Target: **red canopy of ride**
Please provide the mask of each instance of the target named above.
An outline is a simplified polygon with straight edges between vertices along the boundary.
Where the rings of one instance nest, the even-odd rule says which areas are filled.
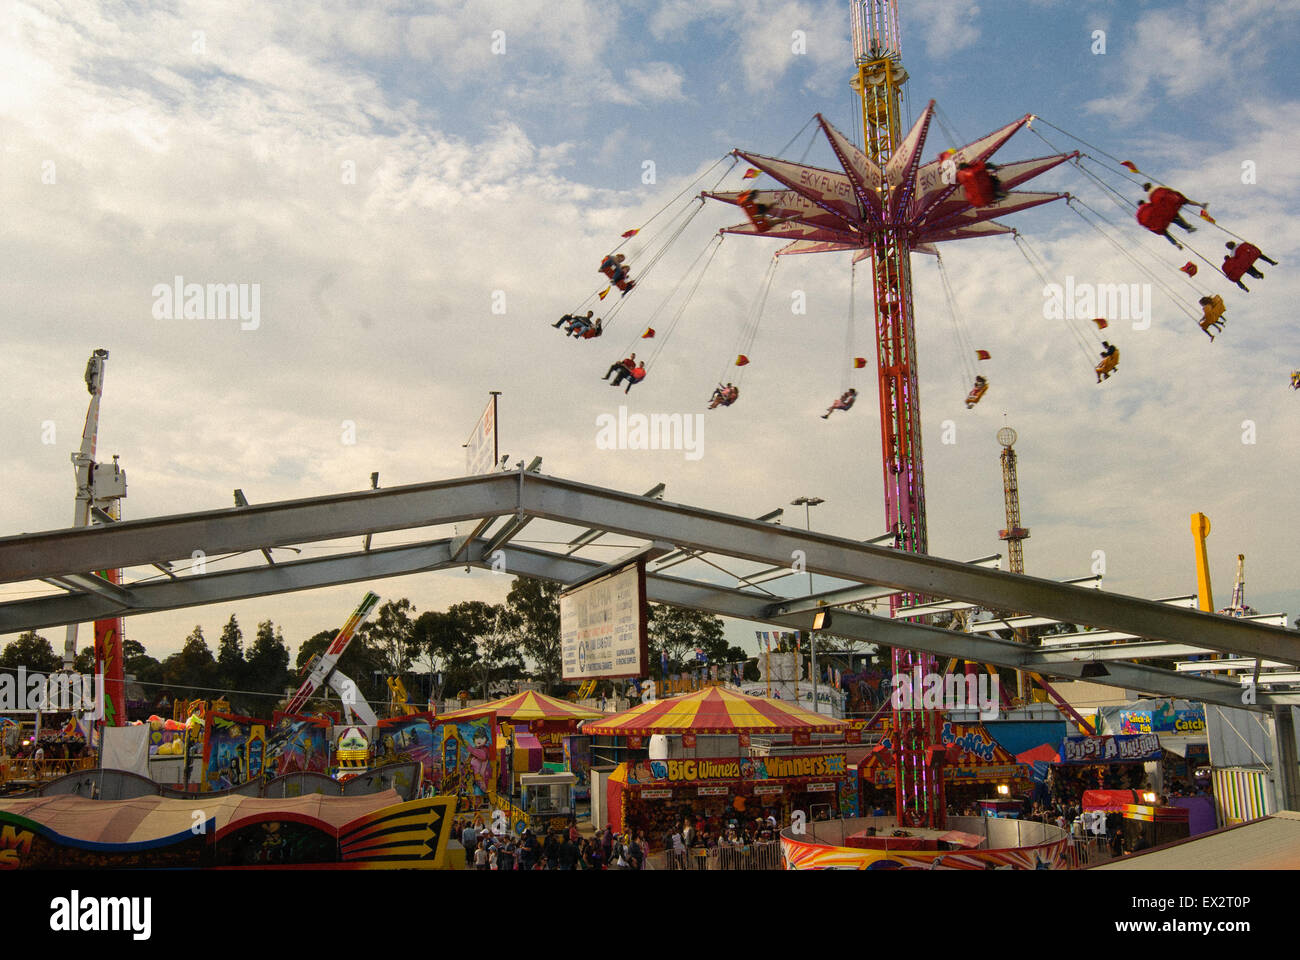
[[[1095,789],[1085,791],[1082,798],[1082,806],[1085,811],[1097,810],[1098,811],[1123,813],[1128,805],[1143,803],[1142,796],[1138,791],[1130,790],[1107,790]]]

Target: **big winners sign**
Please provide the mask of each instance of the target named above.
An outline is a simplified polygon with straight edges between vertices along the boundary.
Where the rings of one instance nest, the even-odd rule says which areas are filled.
[[[644,677],[647,672],[647,609],[645,597],[644,559],[639,559],[611,573],[561,593],[559,600],[562,677],[566,682],[596,678]]]

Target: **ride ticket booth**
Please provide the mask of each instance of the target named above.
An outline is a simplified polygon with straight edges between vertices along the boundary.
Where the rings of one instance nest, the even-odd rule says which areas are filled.
[[[578,779],[573,772],[520,774],[519,779],[521,786],[521,807],[529,815],[531,822],[537,825],[536,832],[543,833],[551,829],[567,829],[569,822],[577,814],[573,791]]]

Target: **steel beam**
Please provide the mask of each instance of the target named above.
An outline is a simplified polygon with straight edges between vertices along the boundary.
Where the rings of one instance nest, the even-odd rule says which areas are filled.
[[[516,513],[649,540],[664,540],[684,549],[771,564],[785,564],[795,550],[802,550],[810,573],[1001,609],[1026,611],[1047,619],[1093,625],[1154,639],[1197,644],[1234,654],[1290,662],[1300,655],[1300,635],[1293,631],[1025,576],[984,569],[926,555],[876,547],[821,533],[802,531],[550,477],[532,477],[524,484],[513,472],[148,520],[133,520],[99,528],[76,528],[0,539],[0,581],[29,580],[87,570],[136,566],[190,555],[195,549],[213,554],[332,539]]]

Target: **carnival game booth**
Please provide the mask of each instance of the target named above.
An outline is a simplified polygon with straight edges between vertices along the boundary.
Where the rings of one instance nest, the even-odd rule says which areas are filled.
[[[499,725],[498,753],[510,761],[502,764],[502,788],[512,795],[518,795],[522,788],[520,776],[540,772],[546,762],[578,766],[579,782],[585,786],[589,739],[578,737],[577,728],[581,721],[604,717],[608,714],[533,691],[525,691],[513,696],[440,715],[436,722],[444,723],[461,717],[493,712]],[[574,753],[581,759],[575,762]]]
[[[602,720],[585,724],[583,732],[599,737],[624,738],[628,757],[608,777],[605,800],[608,821],[619,834],[644,830],[651,845],[659,845],[666,832],[686,818],[703,822],[714,836],[730,823],[774,816],[778,824],[789,823],[792,811],[801,810],[807,818],[856,814],[856,785],[849,771],[843,740],[851,726],[780,701],[746,695],[715,686],[681,697],[646,703]],[[701,738],[731,738],[730,755],[699,756]],[[650,739],[660,736],[677,741],[669,758],[649,758]],[[840,744],[812,746],[814,734],[838,736]],[[758,736],[764,741],[763,747],[752,744]]]
[[[1074,736],[1063,738],[1059,752],[1060,762],[1052,767],[1054,788],[1067,802],[1081,801],[1087,790],[1153,791],[1148,770],[1161,760],[1162,752],[1159,737],[1155,734],[1132,735]]]

